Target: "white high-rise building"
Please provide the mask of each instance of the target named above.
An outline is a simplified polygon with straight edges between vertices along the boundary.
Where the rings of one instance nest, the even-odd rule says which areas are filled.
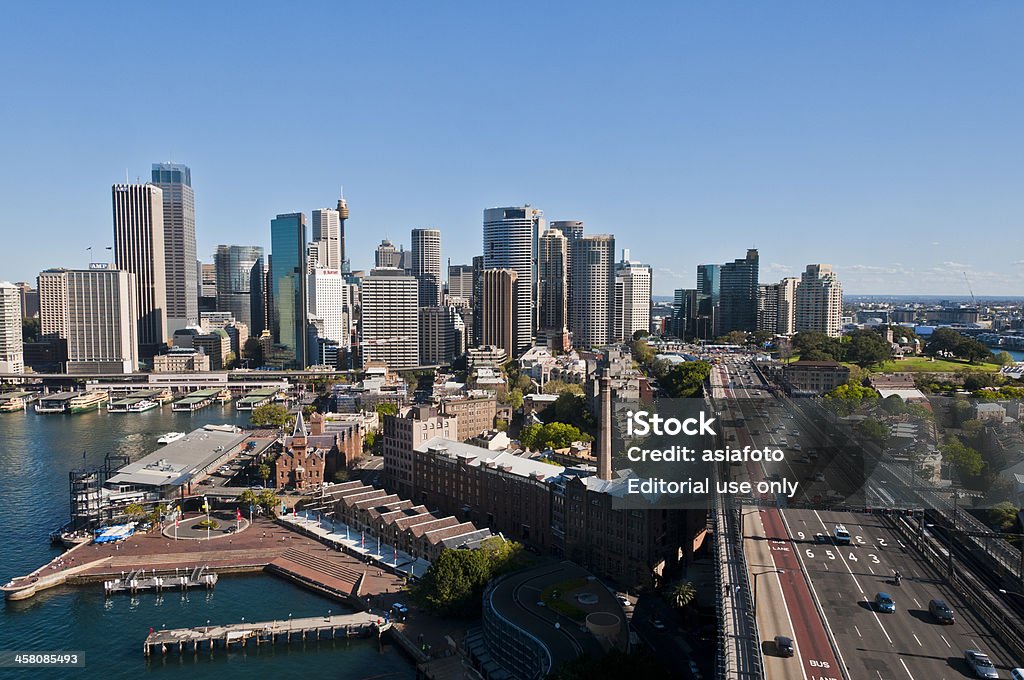
[[[137,335],[142,356],[150,356],[168,340],[167,294],[166,283],[164,209],[163,191],[154,184],[117,184],[112,187],[115,262],[117,269],[135,274],[138,329]],[[194,248],[188,267],[195,276],[195,256]],[[198,285],[193,280],[191,289],[194,293]]]
[[[0,281],[0,373],[24,373],[21,294],[20,289],[10,282]]]
[[[61,300],[49,300],[40,315],[48,318],[52,328],[63,328],[64,335],[58,335],[67,341],[67,373],[83,375],[102,373],[130,373],[138,370],[138,356],[137,282],[133,273],[111,268],[96,268],[87,270],[52,269],[40,273],[38,282],[49,290],[62,290],[66,293]]]
[[[614,269],[615,242],[613,235],[596,235],[582,237],[572,243],[572,270],[570,327],[573,337],[573,346],[580,349],[605,346],[614,341],[615,284]]]
[[[483,237],[483,269],[510,269],[516,273],[514,299],[513,337],[514,355],[520,355],[531,348],[536,335],[537,317],[537,259],[539,234],[545,230],[543,211],[527,205],[520,207],[489,208],[484,211]]]
[[[466,306],[470,305],[473,299],[473,267],[470,265],[448,265],[448,286],[447,291],[449,303],[459,306]]]
[[[411,231],[411,267],[413,276],[417,279],[419,290],[419,307],[435,307],[440,305],[442,300],[442,285],[441,232],[437,229],[418,228]]]
[[[796,292],[800,279],[793,277],[787,277],[777,283],[759,286],[758,309],[758,329],[777,335],[791,336],[795,331]]]
[[[630,260],[628,249],[623,251],[623,260],[616,265],[615,280],[615,340],[619,342],[629,342],[637,331],[650,333],[652,283],[651,266]]]
[[[342,248],[341,219],[339,211],[335,209],[320,208],[312,211],[312,242],[317,244],[316,251],[318,256],[317,267],[333,270],[340,270],[342,263]]]
[[[795,291],[796,308],[795,313],[795,331],[816,331],[832,337],[839,337],[842,332],[842,289],[839,279],[830,264],[808,264]]]
[[[336,342],[343,348],[347,349],[350,345],[350,311],[351,307],[350,288],[339,269],[318,268],[308,275],[308,314],[321,322],[318,326],[321,330],[319,337]]]
[[[194,264],[197,258],[194,193],[191,184],[190,168],[183,164],[167,162],[152,164],[152,183],[162,190],[167,327],[170,332],[197,323],[199,319],[197,270]]]
[[[419,364],[419,346],[418,281],[399,268],[375,268],[363,280],[361,294],[361,350],[364,363],[370,361],[384,361],[390,369],[410,368]]]
[[[67,339],[67,328],[66,303],[67,297],[67,284],[66,269],[49,269],[39,274],[37,281],[40,300],[40,333],[42,337]]]

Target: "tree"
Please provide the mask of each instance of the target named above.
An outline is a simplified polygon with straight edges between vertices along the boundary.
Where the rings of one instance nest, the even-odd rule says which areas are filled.
[[[690,581],[681,581],[673,586],[669,592],[669,601],[675,608],[680,609],[684,608],[692,602],[696,595],[696,588]]]
[[[731,331],[721,338],[725,344],[739,345],[743,345],[747,344],[748,336],[747,331],[737,330]]]
[[[140,519],[147,514],[145,508],[139,503],[134,502],[127,505],[124,509],[124,513],[129,519],[136,520]]]
[[[875,402],[879,395],[873,388],[863,387],[858,384],[846,383],[835,388],[823,396],[824,405],[840,416],[847,416],[855,412],[865,404]]]
[[[346,468],[340,468],[334,472],[334,481],[338,483],[349,481],[351,477],[350,471]]]
[[[499,537],[484,540],[477,550],[462,550],[444,549],[412,591],[413,597],[436,614],[461,618],[475,617],[479,615],[484,587],[488,581],[504,573],[524,566],[525,557],[522,546]]]
[[[633,333],[632,338],[633,341],[637,341],[643,338],[649,337],[649,332],[643,329],[639,329]]]
[[[377,433],[373,431],[369,431],[364,435],[363,446],[364,451],[372,451],[374,448],[377,441]]]
[[[643,338],[635,338],[631,344],[631,353],[636,361],[643,365],[649,365],[654,360],[656,353],[647,341]]]
[[[569,393],[561,393],[555,402],[539,414],[542,420],[549,423],[554,422],[569,424],[583,431],[589,430],[594,426],[593,418],[589,410],[585,396]]]
[[[382,421],[385,415],[397,415],[398,411],[398,404],[391,402],[382,402],[377,404],[375,410]]]
[[[964,378],[963,389],[970,392],[975,392],[982,389],[994,386],[995,382],[994,376],[990,373],[972,372]]]
[[[280,501],[277,495],[273,490],[267,489],[259,491],[256,497],[256,504],[262,507],[269,512],[273,513],[280,506]]]
[[[816,331],[801,331],[794,335],[791,342],[794,350],[801,355],[801,359],[821,361],[826,360],[839,361],[843,355],[840,340]],[[813,353],[813,359],[806,356]]]
[[[979,475],[985,467],[985,463],[980,453],[974,449],[967,446],[958,438],[952,435],[947,435],[940,447],[944,461],[949,463],[959,471],[962,475],[973,476]]]
[[[266,463],[261,463],[257,469],[257,474],[263,481],[264,486],[266,486],[268,480],[272,473],[270,466]]]
[[[506,404],[512,407],[513,411],[521,408],[523,401],[523,394],[521,390],[517,388],[511,390],[505,395],[503,397],[501,401]]]
[[[541,429],[542,425],[538,423],[533,423],[522,428],[519,435],[519,439],[522,445],[529,449],[534,449],[537,436]]]
[[[554,379],[545,383],[542,390],[544,394],[556,394],[569,393],[583,396],[584,392],[580,385],[572,383],[567,383],[561,380]]]
[[[892,355],[892,347],[885,337],[872,330],[858,329],[849,334],[848,340],[843,346],[844,359],[864,369],[869,369],[891,359]]]
[[[771,343],[774,337],[772,333],[762,330],[758,330],[748,335],[747,344],[751,346],[761,348],[766,346]]]
[[[259,340],[255,337],[251,337],[246,340],[243,346],[242,352],[244,357],[248,359],[250,366],[262,366],[264,360],[263,353],[263,347]]]
[[[542,425],[532,424],[523,429],[520,433],[520,442],[532,450],[541,451],[548,449],[560,449],[569,447],[573,442],[591,440],[590,436],[582,432],[575,426],[559,422],[552,422]]]
[[[1017,525],[1018,508],[1011,503],[1005,501],[997,504],[988,511],[990,524],[991,524],[1000,531],[1008,532],[1014,530]]]
[[[894,394],[882,400],[881,407],[888,415],[898,415],[904,413],[906,409],[903,400],[900,396]]]
[[[1006,351],[1002,351],[994,355],[993,363],[1000,366],[1008,366],[1013,364],[1014,360],[1012,356]]]
[[[685,398],[699,395],[702,389],[704,381],[710,376],[711,365],[702,361],[689,361],[674,364],[660,380],[661,386],[671,398]]]
[[[888,427],[884,423],[872,418],[868,418],[861,422],[858,428],[859,432],[866,438],[879,444],[884,444],[889,437],[890,432]]]
[[[250,489],[245,489],[239,496],[240,502],[245,505],[254,505],[258,504],[258,494],[254,490]]]
[[[931,334],[926,343],[923,350],[925,355],[933,357],[951,357],[956,356],[956,350],[963,336],[954,330],[947,328],[938,328]]]
[[[28,342],[37,340],[40,329],[40,318],[36,315],[35,317],[22,318],[22,338],[24,342]]]
[[[533,382],[529,376],[521,374],[514,379],[509,381],[513,389],[517,389],[523,394],[530,392],[533,388]]]
[[[235,367],[237,360],[237,355],[233,352],[228,351],[224,358],[224,365],[228,367]]]
[[[253,426],[271,426],[279,428],[284,428],[290,420],[289,410],[281,404],[271,403],[254,408],[251,414],[250,420]]]

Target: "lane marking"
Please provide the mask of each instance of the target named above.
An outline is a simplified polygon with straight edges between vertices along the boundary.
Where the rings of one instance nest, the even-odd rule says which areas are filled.
[[[923,645],[920,640],[917,636],[916,634],[912,634],[912,635],[919,645],[923,647]]]
[[[781,580],[781,576],[778,572],[779,567],[774,554],[769,552],[773,565],[776,570],[774,574],[779,590],[780,595],[783,601],[783,610],[785,611],[790,631],[792,634],[796,656],[803,674],[804,680],[808,680],[807,670],[804,667],[799,645],[797,641],[796,631],[789,611],[789,607],[786,601],[785,591],[782,586]],[[767,536],[767,531],[762,521],[762,528]],[[779,512],[780,518],[783,514]]]
[[[854,627],[856,632],[857,632],[858,637],[863,637],[857,626],[855,625]]]
[[[902,658],[899,658],[900,662],[907,674],[910,679],[910,680],[914,680],[913,676],[910,672],[906,664]]]
[[[913,598],[916,605],[916,606],[920,608],[921,606],[920,602],[916,599],[918,598]]]
[[[945,635],[940,634],[940,637],[947,646],[947,647],[952,648],[952,646],[944,636]]]

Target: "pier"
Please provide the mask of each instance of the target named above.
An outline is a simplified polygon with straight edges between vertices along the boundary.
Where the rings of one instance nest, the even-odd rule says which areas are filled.
[[[238,410],[251,410],[270,403],[284,392],[279,387],[268,387],[266,388],[261,388],[251,391],[235,403]]]
[[[152,590],[159,592],[165,589],[179,589],[183,591],[196,587],[204,587],[211,590],[218,582],[218,573],[207,573],[207,567],[203,566],[190,569],[184,568],[171,570],[151,570],[148,577],[145,569],[134,570],[116,579],[104,581],[104,589],[107,596],[122,592],[134,594],[141,591]]]
[[[252,641],[256,645],[287,644],[294,641],[313,641],[343,638],[379,636],[391,627],[390,622],[378,615],[365,612],[357,612],[349,614],[263,622],[220,625],[153,631],[146,638],[143,651],[146,657],[171,653],[185,654],[189,652],[194,655],[205,649],[212,653],[217,647],[225,650],[244,648]]]
[[[190,393],[186,396],[174,402],[172,406],[172,411],[194,411],[199,410],[207,406],[220,396],[222,388],[209,388],[207,389],[201,389]]]

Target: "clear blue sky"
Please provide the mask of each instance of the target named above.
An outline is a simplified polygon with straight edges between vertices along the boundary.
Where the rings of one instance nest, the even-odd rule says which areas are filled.
[[[0,184],[3,198],[0,279],[31,280],[41,268],[86,263],[85,247],[111,244],[110,184],[148,175],[151,163],[171,159],[192,167],[200,258],[209,261],[216,243],[269,244],[269,220],[277,213],[333,206],[342,183],[351,209],[347,244],[354,268],[367,267],[382,237],[408,245],[410,228],[432,226],[443,230],[443,256],[461,264],[479,251],[484,207],[531,203],[552,219],[584,219],[588,233],[612,233],[637,259],[654,265],[656,294],[694,285],[696,264],[731,260],[753,245],[761,250],[762,282],[797,273],[808,262],[833,263],[849,293],[966,293],[962,272],[967,270],[976,294],[1024,294],[1024,93],[1024,4],[1017,2],[806,3],[479,3],[457,2],[325,3],[294,8],[282,3],[14,3],[5,8],[0,55]]]

